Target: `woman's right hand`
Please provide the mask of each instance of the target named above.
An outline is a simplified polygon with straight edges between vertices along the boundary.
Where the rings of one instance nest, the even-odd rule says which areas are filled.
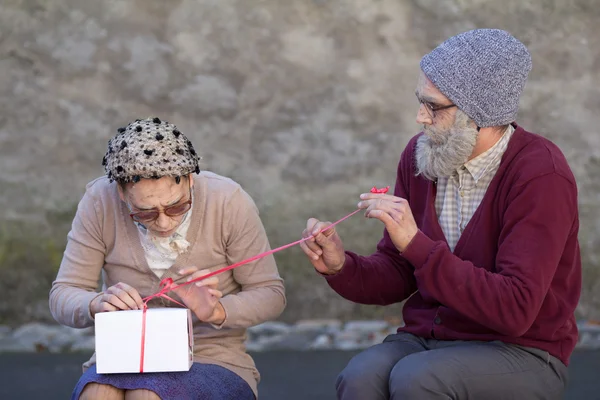
[[[303,238],[312,237],[301,243],[301,247],[317,271],[321,273],[330,275],[339,272],[342,268],[345,262],[345,254],[342,242],[334,227],[326,229],[332,223],[328,222],[322,222],[314,218],[307,220],[307,226],[302,234]]]
[[[101,295],[95,298],[90,304],[90,311],[93,318],[96,313],[103,312],[125,310],[141,310],[144,306],[142,299],[137,290],[129,285],[120,282],[110,287]]]

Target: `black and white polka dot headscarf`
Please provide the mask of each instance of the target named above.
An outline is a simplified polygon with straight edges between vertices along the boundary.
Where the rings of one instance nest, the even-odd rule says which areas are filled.
[[[118,134],[108,142],[108,150],[102,161],[106,173],[111,182],[116,181],[120,183],[137,182],[143,178],[156,179],[166,176],[179,177],[187,175],[193,172],[200,173],[199,162],[200,158],[197,154],[191,142],[174,125],[155,117],[142,120],[137,120],[124,127],[118,129]]]

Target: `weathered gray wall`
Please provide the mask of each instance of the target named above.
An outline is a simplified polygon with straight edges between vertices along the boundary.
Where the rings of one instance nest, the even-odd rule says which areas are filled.
[[[585,290],[580,313],[590,317],[599,306],[599,294],[600,188],[596,175],[600,169],[600,12],[595,0],[550,1],[504,0],[345,0],[245,0],[161,1],[3,0],[0,6],[0,254],[1,286],[30,305],[22,312],[3,297],[0,308],[4,320],[45,317],[45,296],[59,260],[70,218],[86,182],[102,173],[100,163],[107,141],[120,126],[135,118],[156,115],[176,123],[192,140],[203,157],[204,168],[229,176],[241,183],[257,201],[274,247],[298,238],[308,216],[334,220],[354,209],[358,194],[374,185],[393,184],[396,163],[405,143],[419,129],[414,120],[417,105],[413,94],[420,57],[448,36],[476,27],[495,27],[509,30],[531,49],[534,67],[522,101],[519,123],[552,139],[564,150],[579,181],[581,195],[582,243],[586,272]],[[279,266],[288,286],[289,306],[284,318],[382,316],[383,309],[359,307],[339,299],[313,272],[296,247],[279,254]],[[372,250],[382,231],[381,225],[356,216],[339,227],[348,247],[365,253]]]

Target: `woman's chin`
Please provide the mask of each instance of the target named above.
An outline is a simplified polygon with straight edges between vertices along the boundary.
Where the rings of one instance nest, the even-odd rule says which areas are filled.
[[[166,231],[152,231],[152,234],[159,237],[168,237],[172,235],[175,232],[176,228]]]

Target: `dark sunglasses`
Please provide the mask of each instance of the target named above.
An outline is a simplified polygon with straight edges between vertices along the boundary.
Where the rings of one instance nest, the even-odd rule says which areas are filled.
[[[191,207],[192,203],[192,192],[190,186],[190,192],[188,200],[182,203],[173,205],[165,208],[162,211],[158,210],[144,211],[132,213],[129,214],[131,218],[135,221],[145,223],[153,222],[159,217],[160,213],[164,213],[166,215],[170,217],[174,217],[182,215],[189,211]]]

